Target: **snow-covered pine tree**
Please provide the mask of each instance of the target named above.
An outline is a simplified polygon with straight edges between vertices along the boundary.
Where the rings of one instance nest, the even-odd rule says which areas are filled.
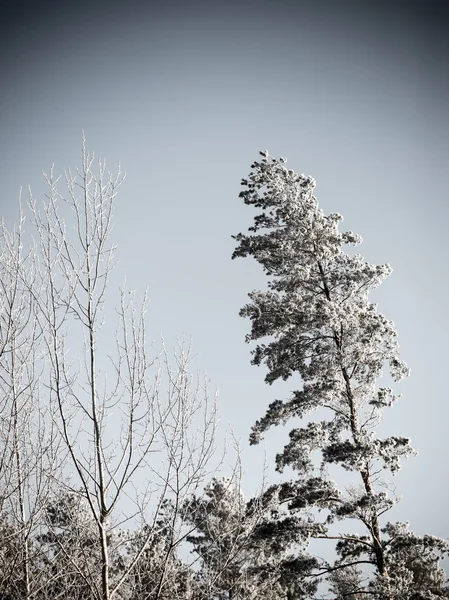
[[[264,151],[261,160],[252,164],[248,179],[241,180],[245,189],[239,194],[245,203],[261,209],[247,235],[241,233],[233,237],[238,242],[232,258],[252,256],[260,263],[269,279],[267,291],[253,291],[249,295],[251,301],[240,312],[253,323],[246,342],[270,338],[266,343],[259,342],[253,351],[252,364],[265,364],[268,370],[265,380],[269,383],[300,374],[303,388],[293,392],[288,401],[275,400],[253,428],[250,441],[256,445],[268,428],[319,409],[327,417],[292,430],[289,441],[276,459],[277,470],[290,466],[296,473],[296,478],[270,490],[297,520],[305,524],[305,512],[327,509],[320,528],[310,529],[310,537],[336,538],[338,559],[332,564],[323,564],[320,574],[328,574],[328,581],[338,598],[370,597],[376,600],[445,598],[443,574],[437,560],[448,551],[448,543],[432,536],[417,537],[400,524],[380,523],[384,515],[397,501],[382,486],[379,468],[394,473],[400,468],[400,460],[413,452],[408,439],[401,436],[378,438],[375,431],[384,410],[398,398],[390,387],[380,387],[377,382],[387,364],[393,381],[398,382],[409,374],[408,366],[400,359],[395,324],[383,316],[369,299],[369,293],[391,273],[390,265],[370,265],[358,254],[345,253],[345,246],[361,244],[361,237],[351,232],[341,233],[338,226],[343,217],[335,212],[325,216],[313,194],[315,179],[285,168],[285,158],[277,160]],[[329,464],[335,464],[354,474],[359,484],[348,489],[334,484],[326,473]],[[330,535],[328,526],[336,520],[356,519],[363,524],[365,533]],[[321,464],[313,458],[321,456]]]
[[[301,556],[299,561],[290,550],[291,542],[301,543],[301,537],[292,525],[286,530],[276,528],[279,524],[274,513],[276,506],[276,495],[268,493],[256,498],[246,501],[241,490],[234,480],[225,478],[220,479],[214,478],[201,496],[192,498],[183,508],[185,523],[193,528],[193,532],[187,538],[199,560],[198,582],[196,600],[285,600],[294,600],[316,590],[316,582],[297,577],[298,572],[310,571],[310,566],[317,566],[314,558]]]

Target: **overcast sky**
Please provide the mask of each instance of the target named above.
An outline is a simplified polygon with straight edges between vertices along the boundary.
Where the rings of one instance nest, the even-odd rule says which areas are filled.
[[[285,398],[299,383],[293,380],[270,387],[263,383],[264,369],[250,366],[250,349],[243,341],[250,324],[237,316],[249,290],[267,285],[257,264],[249,260],[231,261],[233,234],[246,230],[254,213],[238,199],[240,178],[245,177],[259,149],[268,149],[273,156],[287,156],[290,168],[312,175],[317,181],[316,195],[324,211],[344,214],[343,228],[360,233],[365,240],[359,251],[372,263],[390,263],[395,271],[376,294],[380,310],[396,323],[403,355],[413,374],[400,388],[404,399],[386,412],[382,433],[410,436],[420,456],[406,462],[396,480],[398,492],[405,497],[394,513],[396,519],[411,521],[414,530],[449,537],[448,500],[449,401],[447,385],[448,359],[448,205],[449,142],[448,9],[446,1],[407,2],[295,0],[166,2],[110,2],[8,2],[0,19],[1,213],[12,223],[19,187],[31,185],[37,196],[43,188],[41,174],[53,161],[57,172],[80,163],[81,132],[84,128],[90,149],[106,159],[112,170],[120,160],[127,177],[118,199],[114,240],[118,245],[119,275],[127,274],[128,285],[141,293],[148,285],[150,301],[149,327],[154,338],[163,333],[170,344],[180,335],[192,336],[197,368],[205,369],[220,393],[220,417],[224,429],[229,422],[243,445],[247,493],[253,493],[260,476],[264,448],[249,448],[247,441],[250,428],[274,398]],[[272,474],[275,454],[287,439],[287,427],[267,434],[267,458]]]

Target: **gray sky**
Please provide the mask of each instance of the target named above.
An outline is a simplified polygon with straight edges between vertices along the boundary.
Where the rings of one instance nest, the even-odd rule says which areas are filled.
[[[316,177],[318,199],[325,212],[339,211],[345,218],[342,228],[359,232],[365,240],[359,251],[372,263],[390,262],[395,272],[376,294],[380,310],[397,324],[403,356],[413,370],[411,378],[399,387],[405,398],[386,414],[382,433],[410,436],[420,455],[405,463],[395,482],[404,499],[393,514],[396,519],[411,521],[414,530],[449,537],[449,521],[447,516],[449,399],[447,390],[448,328],[448,201],[447,184],[449,139],[448,10],[444,2],[353,2],[305,0],[164,2],[164,7],[131,0],[127,2],[71,2],[7,3],[0,27],[2,93],[0,97],[1,212],[11,222],[20,186],[31,185],[36,194],[43,189],[41,171],[55,162],[57,172],[80,163],[81,132],[84,128],[90,147],[114,169],[119,159],[128,176],[118,200],[114,233],[120,261],[118,275],[127,274],[128,285],[142,292],[148,285],[150,298],[149,331],[156,339],[161,331],[170,344],[178,334],[192,335],[197,367],[205,370],[220,390],[220,413],[223,429],[229,422],[243,444],[247,492],[251,494],[259,480],[264,448],[248,448],[248,431],[274,398],[286,398],[298,381],[266,386],[263,368],[252,367],[244,336],[250,324],[237,316],[249,290],[267,285],[256,263],[246,260],[231,262],[232,234],[246,230],[254,213],[238,199],[240,178],[245,177],[259,149],[268,149],[272,155],[288,157],[290,168]],[[266,451],[271,474],[275,455],[287,438],[287,427],[267,434]]]

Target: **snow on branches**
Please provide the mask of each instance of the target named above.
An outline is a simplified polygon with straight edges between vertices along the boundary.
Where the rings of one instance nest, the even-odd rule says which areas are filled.
[[[393,474],[400,468],[400,460],[414,453],[407,437],[397,436],[379,439],[375,431],[384,410],[398,398],[389,386],[379,386],[378,381],[387,369],[392,380],[397,383],[409,375],[409,369],[399,355],[398,336],[393,322],[385,317],[369,299],[369,293],[393,272],[389,264],[374,265],[364,260],[361,254],[347,253],[347,246],[359,245],[363,239],[352,231],[340,232],[341,215],[337,213],[325,214],[314,195],[315,181],[312,177],[296,173],[285,166],[286,158],[277,159],[262,151],[260,160],[253,163],[248,177],[242,180],[243,190],[240,195],[244,203],[260,210],[248,232],[233,236],[237,244],[232,257],[253,257],[262,267],[268,278],[268,290],[249,292],[249,301],[239,313],[251,321],[251,329],[246,338],[247,343],[256,342],[252,355],[252,364],[267,366],[266,383],[299,375],[302,381],[301,389],[294,390],[288,400],[274,400],[253,427],[249,442],[257,444],[269,428],[320,409],[329,417],[292,430],[284,450],[276,458],[277,470],[282,471],[287,465],[295,472],[297,480],[280,485],[290,510],[328,510],[327,523],[349,518],[361,521],[369,534],[356,543],[363,562],[375,566],[375,574],[368,585],[363,584],[354,563],[345,555],[332,567],[328,566],[329,583],[345,597],[363,593],[379,599],[408,598],[394,574],[397,566],[382,537],[391,530],[381,530],[380,519],[398,500],[386,492],[380,473],[383,468]],[[322,489],[327,469],[333,463],[354,474],[358,486],[340,490],[327,478],[329,490],[324,496],[311,490]],[[407,576],[401,574],[401,581],[415,582],[415,574],[410,566]],[[354,543],[354,537],[339,536],[340,546]]]

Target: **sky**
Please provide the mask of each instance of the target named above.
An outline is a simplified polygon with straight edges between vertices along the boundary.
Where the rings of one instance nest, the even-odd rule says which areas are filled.
[[[55,164],[56,173],[80,163],[82,129],[89,147],[114,170],[119,161],[127,176],[118,197],[113,237],[118,246],[118,275],[140,293],[149,288],[149,332],[156,340],[162,332],[169,345],[179,336],[191,336],[198,369],[204,369],[219,392],[219,413],[223,429],[230,426],[241,441],[247,494],[253,493],[259,483],[265,451],[270,477],[274,480],[274,456],[287,440],[287,427],[268,433],[264,447],[248,447],[249,430],[274,398],[285,398],[300,384],[294,380],[266,386],[264,369],[250,366],[250,347],[243,342],[250,325],[237,315],[251,289],[264,289],[266,281],[255,261],[230,259],[234,246],[231,235],[247,229],[254,214],[238,197],[241,181],[261,148],[288,159],[289,168],[314,176],[317,182],[316,195],[324,212],[339,212],[345,217],[341,228],[362,234],[361,254],[371,263],[391,263],[394,273],[374,295],[381,311],[396,323],[403,356],[413,375],[398,387],[404,398],[386,413],[381,433],[409,436],[420,455],[406,462],[394,481],[403,499],[391,515],[410,523],[417,532],[449,537],[448,511],[449,405],[447,386],[449,324],[448,311],[449,202],[446,178],[449,165],[449,94],[448,45],[449,6],[445,1],[407,2],[316,0],[165,1],[80,2],[5,2],[0,20],[0,156],[1,214],[12,224],[20,186],[31,186],[36,197],[43,191],[42,171]]]

